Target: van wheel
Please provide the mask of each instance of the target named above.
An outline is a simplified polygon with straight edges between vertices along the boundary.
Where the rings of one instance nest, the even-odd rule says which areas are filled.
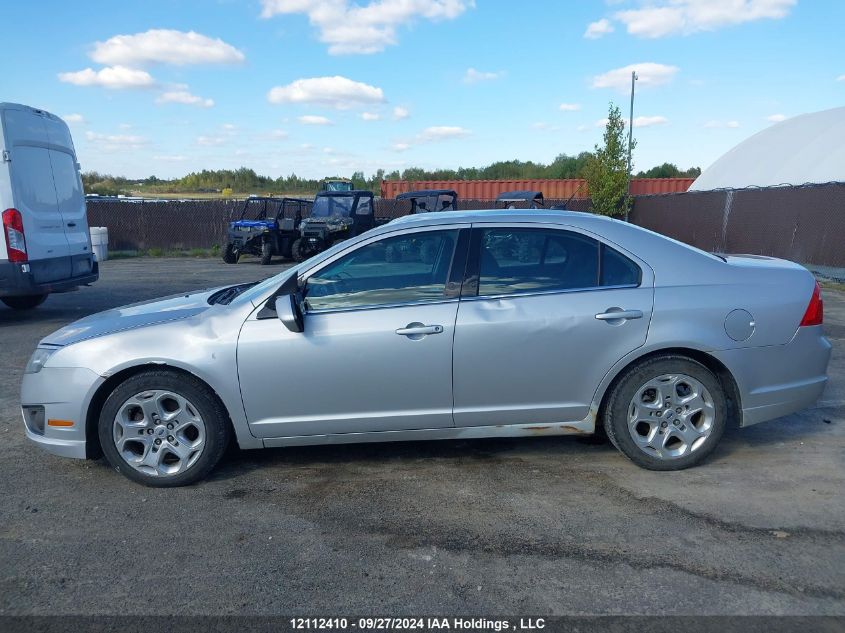
[[[39,295],[32,295],[0,298],[3,303],[10,308],[17,310],[28,310],[40,306],[46,299],[49,294],[43,294]]]
[[[239,255],[232,244],[227,244],[227,245],[222,257],[223,261],[228,264],[237,264],[239,257]]]
[[[716,447],[727,425],[728,411],[726,394],[718,378],[704,365],[687,357],[667,355],[649,359],[629,369],[616,383],[611,391],[604,415],[604,428],[613,444],[637,465],[650,470],[672,471],[691,467],[705,459]]]
[[[271,242],[265,242],[262,244],[261,263],[263,265],[270,265],[273,253],[273,248]]]
[[[99,416],[98,433],[104,455],[113,468],[131,480],[151,487],[171,487],[191,484],[204,478],[217,465],[230,443],[231,431],[227,413],[221,402],[207,386],[195,377],[166,370],[150,370],[132,376],[114,389],[105,402]]]

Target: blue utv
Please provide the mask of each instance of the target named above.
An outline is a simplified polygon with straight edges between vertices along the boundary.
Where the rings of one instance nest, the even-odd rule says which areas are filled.
[[[307,216],[313,203],[308,200],[284,197],[280,198],[253,196],[245,200],[239,219],[230,222],[228,230],[228,242],[223,254],[224,263],[236,264],[242,254],[250,254],[260,257],[263,265],[270,264],[273,256],[292,259],[293,242],[300,236],[299,229],[303,216]]]

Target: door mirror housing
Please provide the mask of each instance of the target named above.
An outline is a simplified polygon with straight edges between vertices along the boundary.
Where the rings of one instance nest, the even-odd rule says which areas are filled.
[[[269,298],[258,314],[258,319],[277,317],[288,330],[299,333],[304,331],[304,316],[300,304],[300,294],[297,275],[293,273],[283,284],[273,296]]]
[[[275,307],[278,319],[284,324],[286,328],[292,332],[300,333],[304,331],[304,317],[299,305],[298,296],[295,294],[280,295],[276,298]]]

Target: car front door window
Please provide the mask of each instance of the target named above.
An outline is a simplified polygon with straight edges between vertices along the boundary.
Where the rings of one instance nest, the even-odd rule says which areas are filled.
[[[457,241],[458,230],[441,230],[425,232],[416,232],[388,238],[369,243],[331,263],[308,278],[305,289],[305,305],[308,312],[326,310],[351,309],[423,302],[441,301],[446,298],[446,288],[450,266]]]

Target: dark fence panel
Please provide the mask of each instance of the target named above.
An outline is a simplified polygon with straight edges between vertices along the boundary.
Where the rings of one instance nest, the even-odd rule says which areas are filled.
[[[709,251],[759,254],[785,258],[808,264],[845,266],[845,182],[826,185],[682,193],[636,197],[630,216],[631,222]],[[88,200],[88,220],[90,226],[106,226],[109,230],[109,246],[111,250],[176,249],[204,248],[225,244],[227,221],[239,215],[244,204],[243,200],[177,201],[148,201]],[[375,216],[383,221],[407,214],[410,204],[390,199],[376,199]],[[493,209],[496,205],[488,200],[459,200],[458,209]],[[572,210],[589,211],[590,199],[572,199],[567,206]],[[546,199],[547,207],[568,201]]]
[[[807,264],[845,266],[845,183],[831,183],[823,185],[697,192],[637,197],[630,218],[632,222],[708,251],[756,254],[783,258]]]

